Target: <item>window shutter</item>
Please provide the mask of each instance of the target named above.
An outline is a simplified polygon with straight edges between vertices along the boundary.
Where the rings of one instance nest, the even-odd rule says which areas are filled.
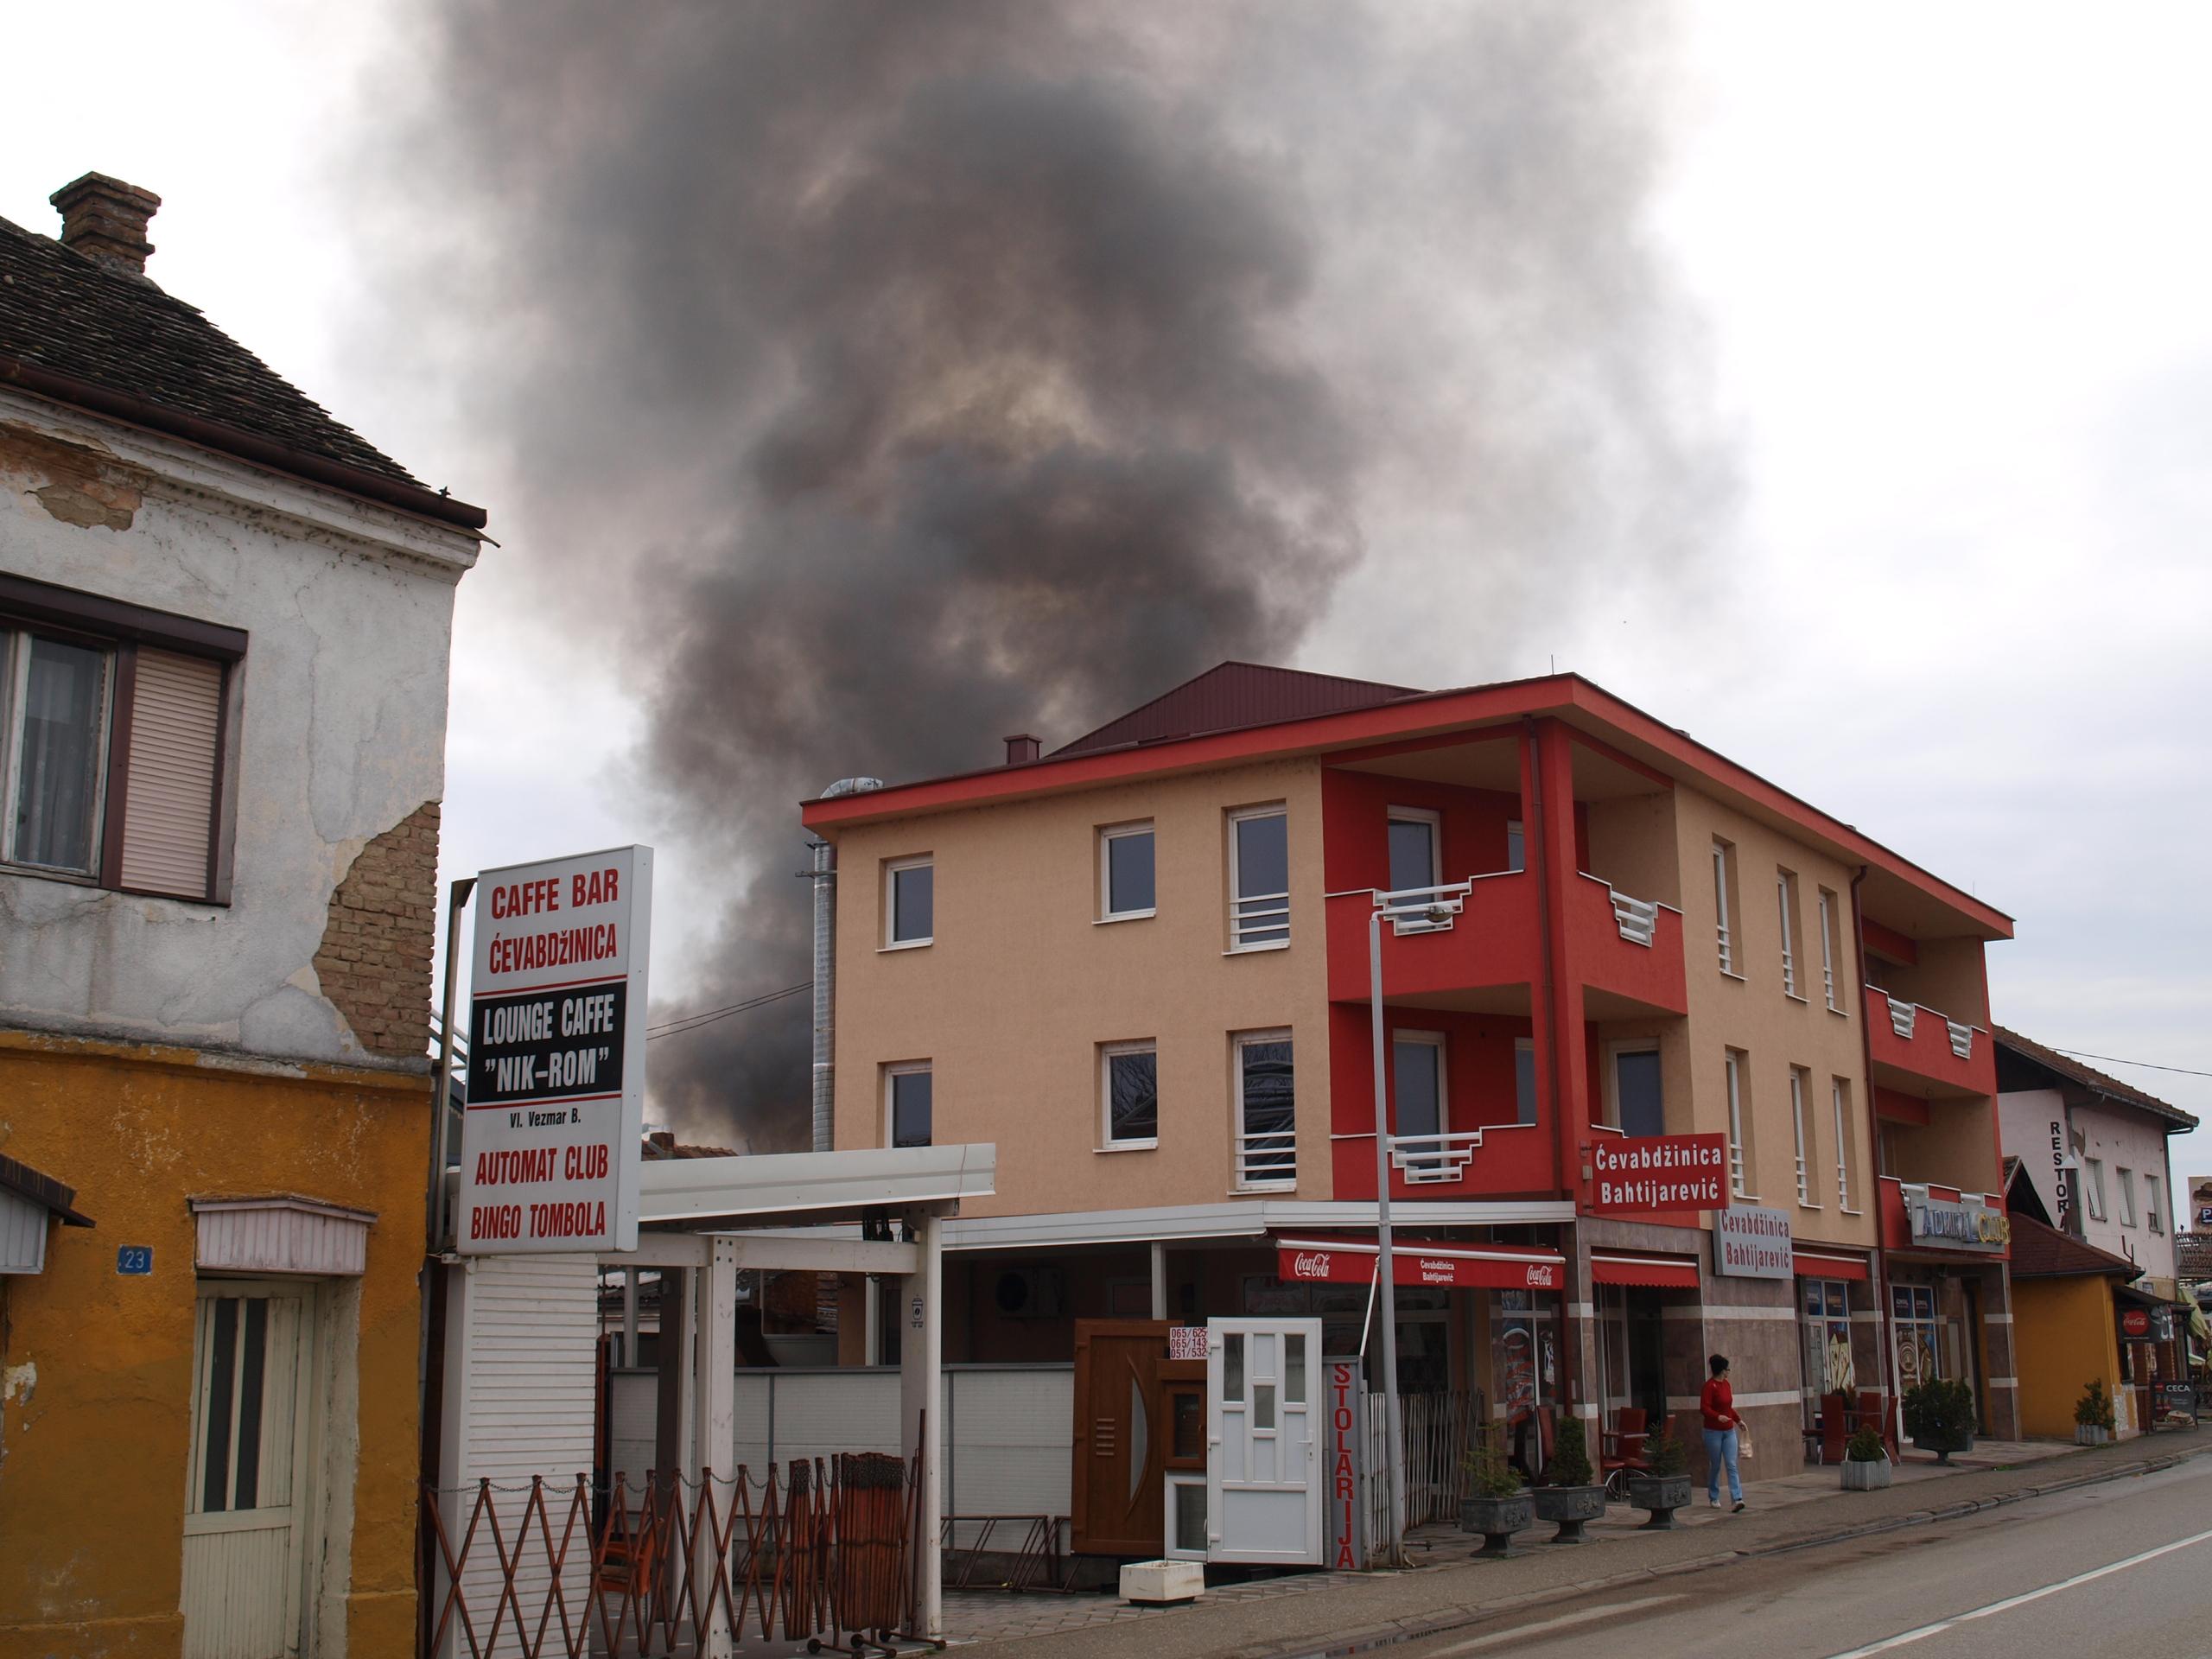
[[[131,710],[120,885],[128,889],[195,898],[207,897],[220,716],[223,666],[214,660],[143,648],[137,653],[135,696]]]

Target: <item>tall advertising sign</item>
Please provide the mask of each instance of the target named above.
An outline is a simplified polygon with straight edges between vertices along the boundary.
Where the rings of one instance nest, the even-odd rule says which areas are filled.
[[[465,1114],[454,1247],[462,1255],[635,1249],[638,1236],[652,850],[638,846],[481,872],[472,973]]]

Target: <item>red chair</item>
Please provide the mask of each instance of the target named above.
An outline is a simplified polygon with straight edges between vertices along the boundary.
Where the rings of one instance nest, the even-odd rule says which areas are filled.
[[[1822,1395],[1818,1427],[1820,1461],[1824,1464],[1840,1464],[1845,1460],[1845,1451],[1852,1428],[1846,1395],[1840,1391]]]
[[[1648,1410],[1624,1407],[1618,1413],[1616,1430],[1601,1435],[1601,1478],[1609,1497],[1616,1501],[1625,1499],[1628,1478],[1648,1468],[1643,1454],[1648,1438]]]

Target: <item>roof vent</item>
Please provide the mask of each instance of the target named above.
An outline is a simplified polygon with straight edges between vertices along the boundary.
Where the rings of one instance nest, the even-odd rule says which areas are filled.
[[[143,277],[148,257],[155,250],[145,236],[149,220],[161,205],[161,198],[148,190],[96,172],[89,172],[54,193],[48,200],[62,216],[61,245],[115,270]]]
[[[1037,760],[1041,755],[1041,740],[1027,733],[1007,736],[1004,740],[1006,747],[1006,764],[1010,766]]]

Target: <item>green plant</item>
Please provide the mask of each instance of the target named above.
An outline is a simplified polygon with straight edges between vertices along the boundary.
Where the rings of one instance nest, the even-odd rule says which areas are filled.
[[[1886,1453],[1881,1433],[1871,1425],[1862,1425],[1850,1438],[1845,1448],[1846,1460],[1854,1462],[1878,1462],[1885,1459]]]
[[[1687,1448],[1663,1426],[1645,1441],[1643,1455],[1648,1477],[1656,1480],[1680,1476],[1687,1467],[1688,1459]]]
[[[2093,1378],[2088,1383],[2084,1394],[2075,1408],[2074,1416],[2077,1426],[2101,1428],[2110,1433],[2116,1427],[2113,1408],[2101,1378]]]
[[[1469,1497],[1501,1500],[1516,1496],[1522,1490],[1521,1474],[1510,1466],[1496,1430],[1478,1433],[1464,1461],[1469,1478]]]
[[[1593,1471],[1588,1455],[1581,1419],[1571,1417],[1559,1426],[1556,1449],[1548,1473],[1549,1484],[1557,1486],[1587,1486],[1593,1484]]]
[[[1905,1430],[1916,1440],[1932,1446],[1962,1446],[1969,1441],[1978,1423],[1973,1395],[1963,1382],[1931,1379],[1907,1390],[1903,1400]]]

